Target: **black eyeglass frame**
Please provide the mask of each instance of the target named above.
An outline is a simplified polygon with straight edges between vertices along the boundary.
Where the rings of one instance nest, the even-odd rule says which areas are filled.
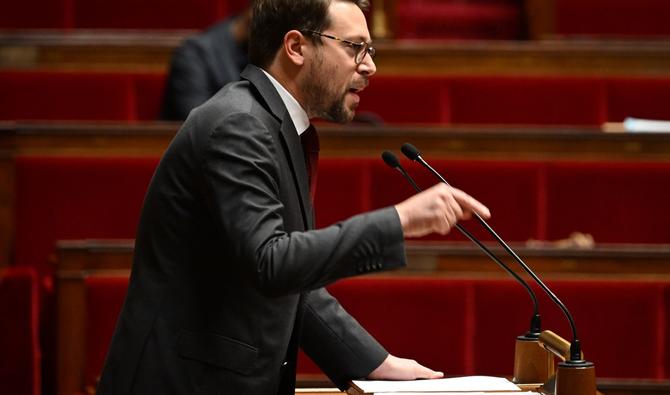
[[[359,65],[363,62],[366,54],[368,54],[372,60],[376,53],[376,49],[366,42],[359,42],[359,43],[344,39],[331,35],[316,31],[312,30],[304,30],[303,33],[309,33],[314,34],[341,42],[349,46],[350,46],[356,50],[356,54],[354,58],[356,64]]]

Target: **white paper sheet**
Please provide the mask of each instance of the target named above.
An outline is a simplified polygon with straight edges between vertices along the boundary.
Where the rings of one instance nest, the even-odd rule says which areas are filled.
[[[365,393],[402,393],[449,392],[468,392],[499,391],[522,391],[519,387],[515,385],[508,380],[503,378],[486,376],[468,376],[461,377],[431,380],[393,381],[356,380],[353,383]]]
[[[427,394],[434,395],[491,395],[496,393],[500,394],[502,392],[440,392],[431,392]],[[387,393],[382,393],[385,395],[426,395],[426,392],[389,392]],[[510,392],[508,391],[504,393],[509,393],[509,395],[544,395],[536,392]]]
[[[641,119],[629,117],[623,121],[624,130],[630,132],[660,132],[665,133],[670,132],[670,121],[664,120],[659,120]]]

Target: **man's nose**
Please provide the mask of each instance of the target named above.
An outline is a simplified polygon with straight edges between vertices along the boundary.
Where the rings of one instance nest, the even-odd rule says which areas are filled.
[[[375,74],[376,70],[376,65],[374,61],[371,56],[368,55],[370,54],[366,54],[366,55],[363,59],[363,60],[358,66],[357,71],[361,74],[368,76],[371,76]]]

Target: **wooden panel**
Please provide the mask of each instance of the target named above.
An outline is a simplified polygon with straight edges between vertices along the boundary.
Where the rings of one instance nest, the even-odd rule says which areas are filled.
[[[375,60],[380,75],[453,75],[492,74],[527,75],[534,74],[670,75],[670,43],[663,41],[636,42],[632,41],[556,40],[520,41],[412,41],[376,40],[374,44],[378,51]],[[93,33],[84,31],[65,33],[54,32],[12,33],[0,34],[0,68],[42,68],[98,70],[166,71],[174,48],[193,31],[158,32],[99,32]]]
[[[552,247],[548,242],[545,247],[529,247],[512,245],[513,249],[529,267],[540,275],[556,278],[566,277],[644,279],[657,279],[661,277],[670,277],[670,245],[598,245],[594,248],[587,249],[574,247]],[[429,272],[442,276],[474,277],[479,276],[507,277],[507,273],[502,270],[472,244],[439,243],[431,242],[408,243],[407,253],[410,264],[406,272],[419,274]],[[514,260],[498,245],[487,244],[488,248],[512,269],[518,272],[523,272]]]
[[[622,244],[597,246],[589,249],[554,247],[548,244],[540,247],[511,246],[524,261],[541,275],[556,278],[571,277],[635,279],[670,277],[670,245],[628,245]],[[408,268],[377,275],[382,276],[431,275],[462,277],[503,277],[508,275],[500,269],[475,246],[469,243],[460,243],[407,241]],[[58,273],[84,271],[87,275],[116,274],[129,270],[132,262],[133,240],[75,240],[58,242]],[[491,251],[516,270],[516,267],[499,246],[487,244]]]
[[[318,126],[321,140],[321,155],[331,157],[378,157],[383,150],[392,149],[397,151],[402,144],[410,141],[427,156],[438,158],[463,158],[533,160],[603,160],[670,161],[670,134],[620,133],[602,133],[599,128],[541,127],[524,126],[514,127],[463,127],[453,126],[431,127],[373,127],[353,125],[341,126]],[[0,150],[13,155],[96,156],[160,156],[181,124],[165,122],[147,122],[140,123],[0,123]]]
[[[58,265],[56,277],[57,307],[57,394],[62,395],[70,395],[83,392],[84,384],[86,331],[85,326],[86,319],[85,292],[84,281],[87,276],[94,275],[98,276],[111,275],[128,275],[132,259],[133,241],[104,241],[93,243],[82,241],[58,243]]]

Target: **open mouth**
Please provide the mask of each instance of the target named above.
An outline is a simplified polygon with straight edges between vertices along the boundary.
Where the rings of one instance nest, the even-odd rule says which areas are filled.
[[[367,87],[368,83],[367,81],[363,81],[353,86],[349,89],[349,92],[356,94],[360,93],[362,91]]]

